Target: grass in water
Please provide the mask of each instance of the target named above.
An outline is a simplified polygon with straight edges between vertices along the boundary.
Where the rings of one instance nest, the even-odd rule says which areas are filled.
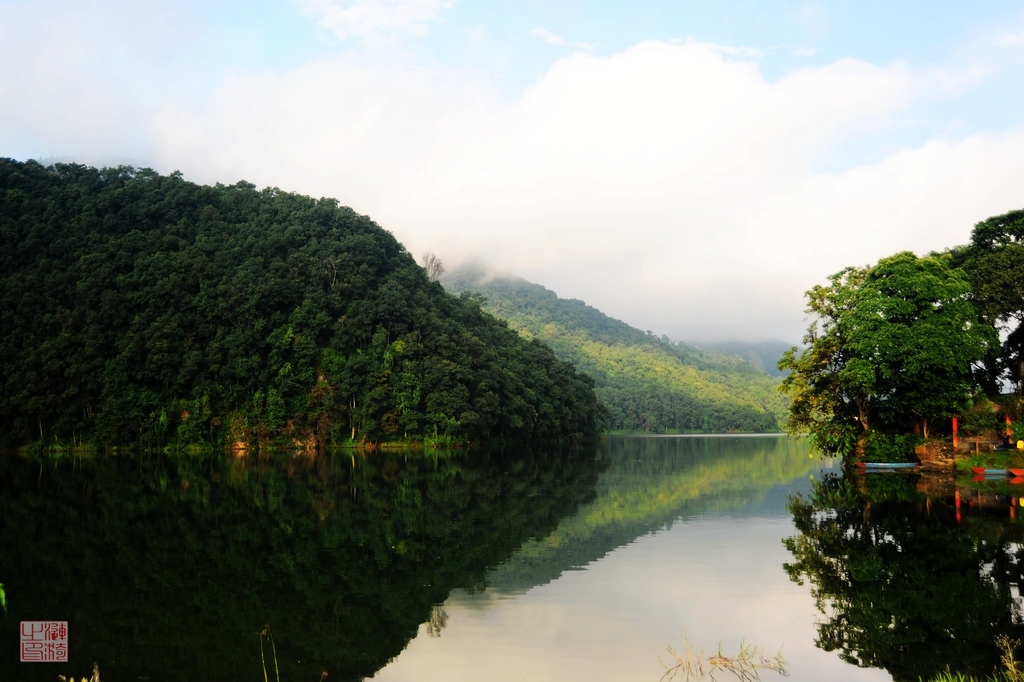
[[[788,676],[785,660],[782,656],[781,648],[774,656],[765,656],[764,649],[741,641],[738,652],[734,655],[725,655],[720,642],[717,652],[712,655],[705,655],[703,650],[694,651],[687,638],[684,653],[680,654],[668,645],[667,650],[675,660],[674,666],[665,665],[666,671],[661,678],[663,682],[679,679],[687,682],[708,678],[715,680],[718,673],[729,673],[742,682],[752,682],[760,679],[760,673],[764,671],[774,672],[781,676]]]
[[[91,677],[81,677],[81,682],[100,682],[100,677],[98,664],[94,663],[93,673]],[[75,678],[73,677],[69,680],[63,675],[58,675],[58,679],[62,682],[75,682]]]
[[[1012,640],[1005,636],[1001,636],[995,640],[1001,652],[1000,661],[1002,668],[983,678],[952,671],[948,669],[931,678],[929,682],[1024,682],[1024,669],[1015,657],[1015,650],[1022,643],[1018,640]]]
[[[264,678],[265,682],[269,682],[266,666],[266,661],[264,653],[264,640],[268,640],[272,649],[274,660],[274,667],[277,682],[280,682],[280,678],[276,651],[269,623],[268,623],[258,635],[260,638],[260,645],[261,661],[263,665]]]

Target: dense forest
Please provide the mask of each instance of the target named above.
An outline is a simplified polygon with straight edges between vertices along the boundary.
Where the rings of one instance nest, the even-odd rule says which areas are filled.
[[[429,278],[391,233],[332,199],[317,199],[249,184],[202,186],[149,170],[124,167],[100,169],[64,164],[49,166],[0,158],[0,445],[170,445],[287,442],[312,447],[345,441],[543,439],[595,434],[604,418],[591,381],[541,343],[526,340],[483,310],[471,297],[454,297]]]
[[[776,432],[786,411],[786,400],[777,390],[778,382],[752,363],[737,357],[668,341],[609,317],[579,300],[558,298],[553,291],[516,277],[488,277],[481,269],[467,266],[440,278],[446,288],[456,293],[470,292],[480,297],[481,305],[527,338],[544,340],[560,358],[570,361],[595,380],[598,397],[609,408],[609,429],[620,431],[659,433],[684,432]]]

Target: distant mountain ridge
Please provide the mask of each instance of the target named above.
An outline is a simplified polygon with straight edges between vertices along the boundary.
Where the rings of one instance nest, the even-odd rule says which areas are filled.
[[[772,340],[753,342],[732,340],[728,341],[702,342],[693,345],[703,349],[740,357],[750,362],[771,376],[778,377],[784,377],[786,372],[778,369],[777,364],[784,352],[790,349],[794,344],[778,340]]]
[[[610,410],[609,430],[654,433],[777,432],[786,409],[786,399],[777,391],[778,381],[749,360],[736,356],[661,339],[608,316],[578,299],[562,299],[545,287],[514,276],[489,277],[480,267],[463,267],[444,275],[440,281],[450,292],[482,297],[481,306],[527,338],[537,338],[549,345],[561,359],[570,361],[595,380],[598,397]]]

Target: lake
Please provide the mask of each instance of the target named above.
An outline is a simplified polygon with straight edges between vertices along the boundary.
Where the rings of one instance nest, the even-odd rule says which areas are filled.
[[[0,576],[9,602],[0,642],[0,679],[47,680],[90,672],[95,660],[106,680],[245,680],[280,679],[289,682],[326,680],[661,680],[675,653],[736,654],[743,644],[783,658],[791,680],[916,680],[946,667],[987,674],[997,662],[996,636],[1021,637],[1019,531],[1012,489],[1002,483],[960,484],[900,473],[843,479],[834,463],[811,453],[806,441],[782,436],[610,437],[594,448],[494,450],[430,454],[393,452],[308,458],[282,454],[238,457],[220,454],[0,457]],[[68,620],[70,663],[19,663],[19,626],[21,620]]]

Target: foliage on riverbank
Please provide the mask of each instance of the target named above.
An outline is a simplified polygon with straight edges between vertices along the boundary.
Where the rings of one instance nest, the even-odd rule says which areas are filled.
[[[1022,644],[1016,640],[1012,640],[1005,636],[997,637],[996,643],[1001,652],[1000,667],[989,675],[982,677],[952,671],[948,669],[932,677],[929,682],[1024,682],[1024,668],[1017,659],[1015,651]]]
[[[454,298],[428,277],[390,233],[332,199],[317,199],[247,184],[201,186],[148,170],[123,167],[104,169],[0,160],[0,391],[0,444],[177,446],[263,442],[303,447],[341,441],[555,439],[596,434],[604,417],[590,381],[538,341],[529,342],[486,313],[470,297]]]
[[[967,413],[966,427],[971,431],[993,426],[990,397],[1009,403],[999,393],[1002,382],[1024,382],[1024,290],[1020,273],[1024,265],[1024,210],[985,220],[974,227],[971,244],[947,252],[920,257],[906,251],[880,260],[873,266],[847,268],[807,292],[811,322],[804,340],[806,348],[787,351],[778,367],[791,372],[781,386],[792,398],[787,429],[810,433],[822,449],[846,455],[864,447],[864,438],[874,432],[895,436],[911,433],[927,438],[934,427],[947,428],[948,418]],[[1006,416],[1015,410],[1008,404],[992,411]]]

